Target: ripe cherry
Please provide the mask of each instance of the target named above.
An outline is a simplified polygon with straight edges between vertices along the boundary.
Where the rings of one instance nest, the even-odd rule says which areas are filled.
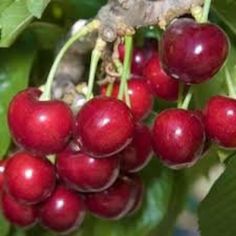
[[[215,96],[210,98],[204,110],[204,120],[207,136],[215,142],[221,146],[227,148],[236,148],[236,100],[228,97],[220,96]]]
[[[148,127],[144,124],[138,123],[136,126],[132,143],[127,147],[120,153],[117,155],[120,157],[121,161],[121,169],[125,172],[135,172],[139,171],[145,167],[150,160],[151,158],[152,147],[151,134]]]
[[[48,198],[54,189],[56,177],[53,165],[48,161],[44,158],[40,156],[35,156],[26,152],[18,152],[8,159],[5,171],[5,185],[10,194],[15,198],[21,202],[25,204],[35,204],[40,202]]]
[[[30,151],[45,154],[56,153],[62,151],[67,143],[72,133],[73,120],[72,113],[67,105],[61,101],[39,101],[39,97],[41,93],[37,88],[29,88],[17,94],[12,100],[9,107],[8,116],[8,124],[13,137],[17,144]]]
[[[182,18],[172,22],[163,35],[160,42],[160,56],[163,68],[170,76],[183,81],[188,84],[195,84],[200,83],[213,77],[220,69],[224,63],[227,57],[229,49],[229,41],[227,36],[221,28],[214,24],[210,23],[206,23],[200,24],[191,19]]]
[[[156,154],[165,164],[173,168],[179,168],[193,165],[200,157],[200,155],[202,152],[205,139],[204,127],[200,119],[193,112],[181,109],[173,109],[175,108],[162,111],[156,118],[153,129],[153,147]]]
[[[153,97],[145,81],[141,79],[130,79],[128,82],[128,91],[130,99],[131,106],[130,108],[136,120],[140,120],[146,118],[150,113],[152,109],[153,103]],[[118,82],[114,84],[112,93],[112,97],[116,98],[118,96],[120,84],[119,82]],[[105,95],[106,91],[106,89],[102,88],[102,94]]]
[[[39,206],[39,220],[42,225],[47,228],[54,231],[62,233],[67,233],[72,231],[76,229],[82,222],[84,218],[85,214],[85,209],[83,201],[79,194],[59,184],[55,190],[50,198],[49,198]]]
[[[37,211],[36,206],[31,206],[27,205],[27,206],[20,203],[16,200],[9,194],[4,191],[1,196],[1,204],[2,212],[5,218],[11,223],[16,225],[20,227],[28,227],[32,226],[36,223],[37,219]]]
[[[178,99],[179,87],[179,81],[178,81],[167,75],[161,67],[160,62],[158,55],[153,55],[147,63],[144,69],[143,75],[150,89],[154,95],[165,100],[170,101],[175,101]]]
[[[0,195],[3,190],[4,180],[4,175],[5,171],[6,161],[4,160],[0,160]]]
[[[132,140],[134,129],[134,119],[132,114],[129,108],[122,102],[114,98],[108,97],[95,97],[86,103],[81,109],[78,114],[76,118],[75,133],[75,137],[81,148],[83,152],[84,151],[95,157],[103,157],[110,156],[117,153],[126,147]]]
[[[120,177],[113,186],[103,192],[87,194],[85,200],[88,210],[93,214],[99,217],[107,219],[119,219],[125,216],[131,209],[134,205],[135,200],[136,192],[135,184],[133,180],[127,177]]]
[[[120,162],[118,157],[111,157],[96,159],[82,152],[73,152],[68,150],[63,152],[57,156],[56,167],[57,165],[57,171],[59,175],[68,186],[78,191],[85,192],[93,192],[102,191],[106,189],[112,185],[118,177],[119,173]]]

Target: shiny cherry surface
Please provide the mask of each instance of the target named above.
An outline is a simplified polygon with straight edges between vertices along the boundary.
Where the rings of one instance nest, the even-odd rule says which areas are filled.
[[[32,226],[36,223],[37,219],[37,210],[35,206],[24,205],[20,203],[16,200],[9,194],[4,191],[1,196],[1,204],[2,212],[5,218],[11,223],[16,225],[20,227],[28,227]]]
[[[33,152],[45,154],[56,153],[62,151],[67,143],[72,133],[73,119],[71,110],[63,101],[39,101],[39,97],[41,93],[37,88],[29,88],[17,94],[11,101],[8,112],[8,123],[12,136],[18,145],[26,149]]]
[[[181,109],[176,109],[172,108],[174,109],[169,109],[162,112],[156,117],[152,133],[153,137],[153,147],[156,154],[163,162],[165,164],[173,168],[179,168],[193,165],[200,157],[201,152],[202,153],[205,137],[204,127],[200,119],[193,112]]]
[[[161,98],[168,101],[176,101],[178,98],[179,86],[179,82],[168,75],[165,72],[161,67],[160,62],[158,55],[153,55],[147,63],[144,69],[143,75],[149,87],[153,94],[159,98]]]
[[[119,219],[125,216],[131,209],[134,205],[135,200],[136,192],[135,184],[133,180],[127,177],[120,177],[113,186],[103,192],[87,194],[85,200],[86,205],[89,211],[93,214],[99,217],[107,219]]]
[[[56,167],[57,165],[57,171],[60,177],[64,182],[68,184],[68,186],[78,191],[87,192],[94,192],[101,191],[108,188],[114,183],[118,176],[120,167],[120,162],[118,157],[97,158],[97,159],[90,156],[82,152],[73,153],[73,152],[68,150],[62,153],[57,156]]]
[[[4,160],[0,160],[0,195],[3,189],[4,179],[5,173],[4,175],[5,171],[6,161]]]
[[[57,186],[51,197],[49,198],[43,203],[39,207],[39,220],[42,225],[47,228],[54,231],[59,232],[67,233],[72,231],[76,229],[82,222],[84,218],[85,214],[85,209],[83,201],[80,195],[74,191],[70,190],[63,186]]]
[[[210,98],[204,109],[204,122],[206,129],[207,136],[215,142],[221,146],[227,148],[236,148],[236,100],[228,97],[220,96],[215,96]]]
[[[53,165],[49,161],[44,158],[40,156],[35,156],[26,152],[18,152],[8,159],[5,171],[5,186],[11,195],[21,202],[28,204],[35,204],[40,202],[49,197],[53,190],[55,186],[56,177]]]
[[[182,18],[175,21],[167,28],[160,41],[160,58],[164,69],[170,76],[183,81],[188,84],[200,83],[213,77],[217,73],[224,63],[227,57],[229,49],[229,41],[227,36],[221,28],[214,24],[210,23],[206,23],[200,24],[191,19],[186,18]]]
[[[120,157],[121,161],[121,169],[125,172],[129,172],[131,173],[139,171],[145,167],[147,165],[151,158],[152,149],[152,145],[151,134],[149,128],[145,125],[137,122],[132,143],[127,147],[120,153],[117,155]]]
[[[129,108],[122,102],[114,98],[108,97],[95,97],[86,103],[81,109],[78,114],[76,118],[75,137],[81,148],[83,152],[84,151],[95,157],[103,157],[110,156],[117,153],[123,149],[132,141],[134,129],[134,119],[132,114]]]

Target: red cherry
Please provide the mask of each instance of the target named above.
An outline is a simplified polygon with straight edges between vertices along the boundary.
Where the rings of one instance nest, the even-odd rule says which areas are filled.
[[[32,226],[36,223],[37,219],[37,211],[35,206],[29,206],[23,205],[14,199],[12,196],[5,192],[3,192],[1,196],[1,202],[2,212],[5,218],[11,223],[16,225],[20,227],[28,227]]]
[[[17,94],[12,100],[9,107],[8,116],[8,121],[9,127],[13,137],[17,144],[28,150],[39,153],[45,154],[56,153],[62,151],[67,143],[70,137],[72,132],[73,120],[72,113],[67,105],[61,101],[39,101],[39,97],[41,93],[39,89],[33,88],[29,88]]]
[[[205,139],[204,128],[203,124],[200,120],[193,112],[181,109],[169,109],[160,113],[156,118],[153,129],[153,147],[156,154],[167,165],[173,168],[179,168],[193,165],[199,158],[202,152]]]
[[[5,183],[6,187],[12,196],[21,202],[28,204],[35,204],[40,202],[49,197],[53,190],[55,185],[56,178],[54,168],[52,164],[44,158],[39,156],[35,156],[26,152],[20,152],[15,154],[9,159],[8,159],[5,171]]]
[[[69,186],[78,191],[87,192],[93,192],[102,191],[106,189],[112,185],[117,178],[119,174],[119,159],[116,157],[111,158],[111,157],[99,159],[96,159],[82,152],[74,153],[71,151],[66,151],[58,155],[56,164],[57,168],[57,171],[59,175],[63,180]]]
[[[126,147],[132,140],[134,129],[134,120],[131,112],[127,106],[122,102],[116,99],[108,97],[95,97],[86,103],[81,109],[78,114],[76,118],[75,137],[81,148],[84,151],[95,157],[103,157],[110,156],[117,153]]]
[[[58,186],[55,190],[50,198],[49,198],[39,206],[39,219],[42,225],[47,228],[54,231],[59,232],[67,233],[72,231],[76,229],[82,222],[84,218],[85,214],[85,209],[83,201],[80,195],[70,190],[63,186]]]
[[[99,217],[107,219],[119,219],[125,216],[131,209],[134,205],[136,193],[135,185],[133,180],[127,177],[120,177],[113,186],[106,190],[102,192],[97,193],[93,193],[86,195],[85,202],[89,211],[93,214]]]
[[[5,171],[6,161],[4,160],[0,160],[0,195],[3,189],[4,181],[4,175]]]
[[[188,84],[193,84],[200,83],[213,77],[220,69],[224,63],[227,57],[229,49],[229,41],[227,36],[221,28],[214,24],[210,23],[206,23],[200,24],[191,19],[182,18],[175,21],[167,28],[160,41],[160,57],[164,69],[170,76],[183,81]]]
[[[219,96],[215,96],[210,98],[204,110],[204,120],[207,136],[215,142],[221,146],[227,148],[236,148],[236,100],[228,97]]]
[[[126,172],[135,172],[139,171],[145,167],[150,160],[151,159],[152,145],[151,138],[151,134],[148,127],[144,124],[138,123],[136,126],[132,143],[127,147],[120,153],[118,155],[121,159],[121,169]]]
[[[175,101],[178,99],[179,87],[179,81],[176,80],[166,74],[161,67],[160,62],[158,55],[153,55],[147,63],[144,69],[143,75],[150,89],[154,95],[165,100],[170,101]]]
[[[153,97],[145,81],[140,79],[132,79],[128,81],[128,91],[130,98],[131,106],[131,110],[136,120],[140,120],[146,118],[150,113],[152,109],[153,103]],[[115,99],[118,95],[119,91],[120,83],[115,83],[113,87],[112,95]],[[103,95],[105,95],[107,90],[103,87],[101,91]]]

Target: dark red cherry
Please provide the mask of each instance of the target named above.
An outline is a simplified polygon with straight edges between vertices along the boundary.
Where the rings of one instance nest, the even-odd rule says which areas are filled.
[[[18,200],[26,204],[35,204],[40,202],[49,197],[55,187],[55,183],[56,177],[53,165],[49,161],[44,158],[40,156],[35,156],[29,153],[25,152],[18,152],[8,159],[5,171],[5,185],[10,194]]]
[[[134,181],[136,190],[135,195],[135,200],[133,205],[131,209],[128,214],[131,215],[135,214],[140,208],[143,202],[144,195],[144,191],[145,189],[144,184],[141,178],[139,178],[141,177],[137,175],[134,175],[130,176],[132,179]]]
[[[123,149],[132,141],[134,129],[134,119],[132,114],[129,108],[122,102],[114,98],[108,97],[95,97],[86,103],[81,109],[78,114],[76,118],[75,137],[81,148],[84,151],[95,157],[103,157],[110,156],[117,153]]]
[[[57,165],[57,171],[59,175],[63,180],[69,186],[78,191],[85,192],[93,192],[102,191],[106,189],[112,185],[118,177],[119,173],[120,162],[118,157],[111,157],[96,159],[82,152],[73,153],[72,151],[65,151],[57,156],[56,167]]]
[[[162,111],[156,118],[153,129],[153,147],[156,154],[165,164],[173,168],[178,168],[190,166],[194,164],[200,157],[200,155],[202,152],[205,139],[204,127],[200,119],[193,112],[181,109],[173,109],[175,108]]]
[[[191,19],[182,18],[175,21],[167,28],[162,37],[160,43],[160,58],[164,69],[170,76],[183,81],[188,84],[195,84],[200,83],[213,77],[220,69],[224,63],[227,57],[229,49],[229,41],[227,36],[221,28],[214,24],[210,23],[206,23],[200,24]]]
[[[136,192],[135,184],[133,180],[127,177],[120,177],[113,186],[103,192],[87,194],[85,198],[85,202],[89,211],[93,214],[99,217],[107,219],[119,219],[125,216],[131,209],[134,205],[135,200]]]
[[[3,189],[4,179],[4,175],[5,171],[6,161],[4,160],[0,160],[0,195]]]
[[[85,209],[83,201],[79,194],[63,186],[58,186],[53,193],[50,198],[49,198],[39,206],[39,220],[42,225],[47,228],[54,231],[59,232],[67,233],[72,231],[76,229],[82,222],[84,218],[85,214]]]
[[[29,227],[35,224],[37,220],[37,211],[35,206],[23,205],[16,200],[9,194],[4,191],[1,196],[1,204],[2,212],[5,218],[11,223],[16,225],[20,227]]]
[[[215,142],[221,146],[227,148],[236,148],[236,100],[228,97],[220,96],[215,96],[210,98],[204,110],[204,122],[206,130],[207,136]]]
[[[140,120],[146,118],[150,113],[152,109],[153,103],[153,97],[145,81],[140,79],[130,79],[128,82],[128,91],[130,99],[131,106],[130,108],[136,120]],[[112,93],[112,97],[116,98],[118,96],[120,84],[119,82],[114,84]],[[102,94],[105,95],[106,91],[106,89],[102,88]],[[124,100],[125,102],[125,97]]]
[[[153,38],[147,37],[144,39],[143,50],[146,62],[152,57],[153,57],[153,56],[158,54],[158,42],[156,38]]]
[[[37,88],[29,88],[17,94],[11,101],[8,112],[8,123],[12,135],[17,144],[30,151],[45,154],[56,153],[62,151],[67,143],[72,133],[73,121],[72,113],[67,105],[61,101],[39,101],[39,97],[41,93]]]
[[[151,134],[148,127],[144,124],[138,123],[136,126],[132,143],[127,147],[120,153],[117,155],[120,157],[121,161],[121,169],[125,172],[135,172],[139,171],[145,167],[150,160],[151,158],[152,147]]]
[[[165,100],[170,101],[175,101],[178,99],[179,87],[179,81],[178,81],[167,75],[161,67],[160,62],[158,55],[153,55],[147,63],[144,69],[143,75],[150,89],[154,95]]]

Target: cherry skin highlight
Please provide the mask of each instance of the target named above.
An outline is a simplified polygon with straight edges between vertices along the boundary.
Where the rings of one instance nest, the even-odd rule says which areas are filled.
[[[146,118],[150,113],[152,109],[153,105],[153,97],[145,81],[141,79],[130,79],[128,82],[128,90],[131,106],[130,108],[136,120],[141,120]],[[120,82],[118,82],[114,84],[112,93],[112,97],[116,98],[117,97],[119,92]],[[106,91],[106,88],[102,88],[102,95],[105,95]],[[125,97],[123,100],[125,101]]]
[[[214,141],[219,145],[225,148],[236,148],[236,100],[228,97],[220,96],[215,96],[210,98],[206,105],[204,109],[204,122],[206,130],[207,137]]]
[[[129,108],[122,102],[114,98],[108,97],[95,97],[86,103],[81,109],[78,114],[76,118],[75,130],[74,135],[77,142],[80,146],[82,151],[86,152],[90,155],[96,157],[105,157],[110,156],[119,152],[123,149],[132,141],[134,129],[134,119],[132,114]]]
[[[106,189],[112,185],[118,177],[119,173],[120,166],[120,162],[118,157],[97,158],[97,159],[90,156],[82,152],[73,153],[71,150],[60,153],[57,157],[56,165],[57,167],[57,171],[61,179],[70,187],[78,191],[83,192],[95,192],[102,191]]]
[[[20,203],[9,194],[4,191],[1,195],[1,204],[2,212],[5,218],[11,223],[20,227],[30,227],[34,225],[37,221],[37,211],[36,206],[31,206],[27,205],[27,206]]]
[[[205,136],[204,127],[200,119],[193,112],[181,109],[176,109],[172,108],[174,109],[169,109],[162,112],[156,117],[152,132],[153,140],[153,147],[156,154],[167,166],[178,169],[178,168],[187,167],[192,165],[199,159],[202,152],[205,140]]]
[[[160,62],[158,55],[153,55],[147,63],[144,69],[143,75],[149,87],[153,94],[159,98],[169,101],[175,101],[178,99],[179,87],[179,82],[168,75],[167,75],[161,67]]]
[[[68,233],[74,230],[79,227],[83,220],[85,215],[85,207],[81,196],[77,193],[59,184],[55,190],[50,198],[49,198],[39,206],[39,220],[42,225],[47,228],[53,231],[61,233]]]
[[[5,186],[11,195],[19,201],[25,204],[36,204],[44,200],[49,197],[53,190],[55,186],[56,176],[53,165],[49,161],[44,158],[40,156],[35,156],[26,152],[18,152],[8,159],[5,171]]]
[[[85,202],[88,209],[91,213],[98,217],[108,219],[119,219],[125,216],[131,209],[134,205],[136,195],[136,191],[135,184],[133,180],[127,177],[120,177],[113,186],[103,192],[87,194],[85,197]]]
[[[151,158],[152,148],[152,143],[151,134],[149,128],[145,125],[137,122],[132,143],[127,147],[120,153],[117,155],[120,157],[121,161],[121,170],[125,172],[131,173],[140,171],[142,169],[147,165]]]
[[[164,33],[160,41],[160,45],[159,49],[161,62],[163,67],[167,74],[188,84],[198,84],[211,78],[220,70],[228,55],[229,47],[229,41],[227,36],[221,28],[214,24],[210,23],[204,23],[200,24],[191,19],[186,18],[182,18],[175,21],[171,24],[169,26]]]
[[[10,131],[16,143],[25,149],[35,153],[46,154],[56,153],[62,151],[72,135],[73,119],[72,113],[69,107],[64,102],[55,100],[56,101],[39,101],[39,97],[42,92],[36,88],[29,88],[17,94],[11,101],[8,112],[8,123]]]
[[[4,184],[4,177],[6,162],[6,160],[0,160],[0,195],[3,190]]]

